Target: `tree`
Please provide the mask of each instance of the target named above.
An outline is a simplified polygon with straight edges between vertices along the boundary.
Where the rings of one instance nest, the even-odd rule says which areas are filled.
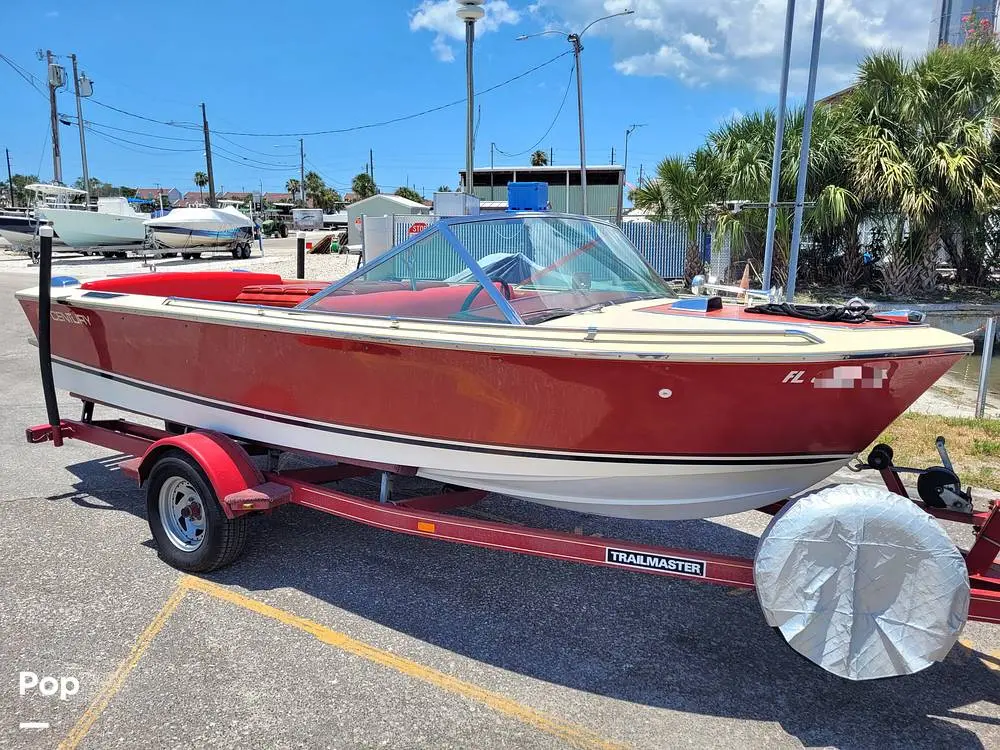
[[[209,184],[208,175],[204,172],[198,171],[194,173],[193,180],[194,184],[199,188],[199,198],[200,202],[203,202],[203,188]]]
[[[709,149],[701,148],[688,157],[676,156],[666,158],[658,165],[655,178],[647,181],[635,191],[635,206],[651,211],[653,220],[662,221],[668,219],[682,223],[687,231],[688,248],[686,252],[684,273],[686,282],[690,283],[693,277],[703,271],[703,265],[699,240],[708,227],[716,210],[715,205],[721,200],[723,189],[723,171],[716,153]]]
[[[29,184],[38,183],[39,179],[37,175],[29,175],[13,174],[11,180],[14,190],[14,200],[16,206],[27,206],[31,197],[25,189],[25,186]],[[0,184],[4,194],[9,201],[9,190],[8,183],[5,181]]]
[[[452,190],[449,186],[445,185],[442,185],[438,187],[437,192],[451,192]]]
[[[406,186],[402,186],[397,189],[394,194],[401,197],[420,203],[424,202],[423,196],[411,188]]]
[[[360,173],[353,178],[351,185],[352,192],[356,194],[360,200],[371,196],[377,194],[377,188],[373,180],[369,174],[365,173]]]
[[[535,167],[548,165],[548,154],[542,150],[537,150],[532,153],[530,160],[531,166],[535,166]]]
[[[299,199],[301,188],[301,184],[299,180],[291,177],[286,183],[286,191],[291,194],[293,201],[298,201]]]

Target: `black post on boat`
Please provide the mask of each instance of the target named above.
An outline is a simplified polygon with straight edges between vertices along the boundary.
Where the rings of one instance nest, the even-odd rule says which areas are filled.
[[[297,235],[296,262],[296,279],[305,279],[305,247],[306,241],[304,232],[299,232]]]
[[[53,230],[50,226],[40,226],[39,231],[40,246],[39,261],[39,286],[38,341],[39,357],[42,385],[48,421],[52,431],[52,439],[55,446],[62,446],[61,425],[54,384],[51,355],[51,273]]]

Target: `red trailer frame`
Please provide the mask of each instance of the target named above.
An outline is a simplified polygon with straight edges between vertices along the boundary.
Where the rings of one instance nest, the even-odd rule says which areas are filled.
[[[468,489],[407,499],[398,502],[371,500],[322,486],[341,479],[377,473],[414,474],[408,467],[362,466],[348,462],[314,468],[280,471],[260,471],[247,452],[273,450],[270,446],[241,444],[226,436],[208,431],[194,431],[179,435],[122,420],[93,421],[93,405],[85,401],[83,420],[60,420],[55,427],[40,424],[25,431],[29,443],[77,439],[136,457],[120,464],[123,471],[143,483],[159,454],[168,447],[184,451],[205,471],[227,517],[232,518],[293,503],[391,531],[489,548],[748,589],[754,588],[753,560],[701,551],[652,546],[621,540],[559,532],[447,514],[447,510],[474,505],[487,493]],[[1000,567],[994,564],[1000,551],[1000,503],[993,502],[989,511],[969,514],[933,508],[913,501],[934,517],[971,524],[974,538],[971,548],[963,553],[968,569],[971,592],[969,619],[1000,624]],[[888,489],[908,497],[898,474],[890,467],[880,471]],[[782,502],[759,510],[772,515],[783,506]]]

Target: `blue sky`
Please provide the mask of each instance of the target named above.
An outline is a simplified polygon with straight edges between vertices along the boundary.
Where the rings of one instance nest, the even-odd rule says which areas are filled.
[[[205,101],[212,130],[217,189],[278,191],[298,172],[298,137],[222,135],[223,131],[284,134],[346,128],[403,116],[464,97],[464,48],[453,0],[304,0],[287,6],[258,0],[175,0],[158,8],[115,1],[5,0],[5,19],[18,18],[16,34],[5,34],[0,52],[42,82],[45,72],[35,50],[51,48],[69,69],[68,53],[75,52],[95,87],[94,100],[159,121],[200,124],[199,102]],[[476,87],[479,91],[530,69],[570,48],[562,37],[551,35],[519,42],[514,37],[548,28],[578,29],[594,18],[630,7],[637,13],[598,24],[584,38],[583,68],[588,163],[621,162],[625,127],[646,122],[630,139],[629,181],[667,154],[689,151],[726,117],[775,103],[785,0],[488,0],[476,47]],[[464,104],[400,123],[345,133],[305,136],[306,163],[342,192],[374,151],[376,180],[385,192],[407,183],[428,194],[441,184],[455,185],[464,160]],[[557,113],[570,79],[572,57],[568,55],[494,92],[481,96],[475,165],[488,166],[492,142],[496,165],[527,163],[528,155],[511,156],[534,145],[554,152],[555,164],[578,163],[575,89],[571,89],[549,135],[541,138]],[[85,100],[83,118],[94,126],[87,139],[90,175],[118,184],[194,189],[191,175],[205,166],[198,130],[144,121]],[[870,48],[897,47],[909,56],[925,50],[934,0],[828,0],[819,89],[824,94],[848,84],[857,61]],[[0,60],[0,147],[9,147],[14,171],[52,178],[47,100]],[[803,95],[813,0],[798,1],[791,95]],[[76,128],[61,127],[64,181],[71,182],[81,173]],[[59,112],[76,115],[71,92],[59,93]]]

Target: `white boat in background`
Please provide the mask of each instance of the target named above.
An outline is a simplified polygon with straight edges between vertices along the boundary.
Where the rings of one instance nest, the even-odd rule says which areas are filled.
[[[70,208],[70,201],[75,197],[84,195],[85,191],[57,184],[33,183],[26,186],[25,190],[34,194],[31,207],[20,210],[0,212],[0,235],[18,250],[31,250],[37,241],[37,231],[40,226],[52,224],[38,215],[37,208],[46,207]],[[55,249],[65,248],[65,244],[56,233],[53,243]],[[73,210],[86,210],[82,205]]]
[[[154,239],[158,244],[168,248],[185,251],[195,249],[222,247],[228,249],[238,244],[247,243],[253,238],[253,221],[231,205],[220,208],[210,208],[206,207],[174,209],[162,216],[144,221],[145,225],[152,230]]]
[[[66,244],[75,247],[88,247],[119,246],[144,243],[146,235],[145,221],[146,215],[136,212],[125,198],[119,197],[98,198],[97,211],[91,211],[68,208],[56,208],[46,207],[36,209],[40,217],[51,222],[54,230]]]

